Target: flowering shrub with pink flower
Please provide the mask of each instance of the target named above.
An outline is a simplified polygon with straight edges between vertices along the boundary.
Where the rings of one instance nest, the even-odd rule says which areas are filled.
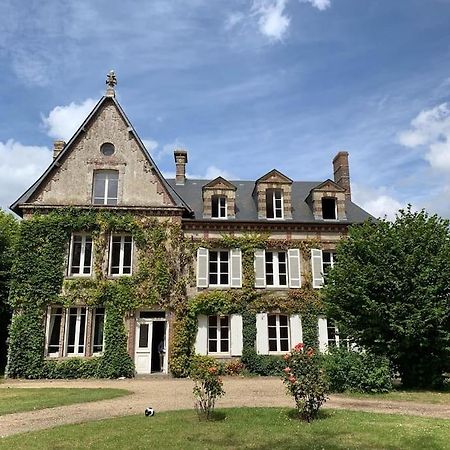
[[[211,417],[214,410],[216,400],[225,394],[223,387],[223,383],[219,376],[219,369],[215,364],[208,367],[205,364],[201,365],[201,364],[191,369],[191,376],[195,383],[193,390],[195,401],[194,405],[199,418],[199,420],[209,420]]]
[[[309,422],[317,417],[319,409],[327,401],[328,385],[326,377],[321,367],[320,357],[313,348],[305,348],[303,343],[298,343],[291,351],[284,356],[285,366],[283,370],[283,381],[289,394],[293,396],[298,414],[301,419]]]

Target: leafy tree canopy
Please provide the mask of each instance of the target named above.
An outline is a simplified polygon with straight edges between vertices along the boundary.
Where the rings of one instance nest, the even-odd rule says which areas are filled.
[[[349,236],[338,245],[337,252],[338,264],[328,273],[324,294],[329,313],[354,339],[361,346],[379,355],[387,356],[399,371],[404,386],[415,387],[436,387],[442,384],[444,372],[450,370],[450,244],[449,221],[436,216],[429,216],[425,211],[413,212],[410,208],[400,211],[393,223],[385,220],[352,227],[349,232]]]

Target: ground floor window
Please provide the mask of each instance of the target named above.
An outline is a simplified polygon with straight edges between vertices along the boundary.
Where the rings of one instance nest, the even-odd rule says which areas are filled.
[[[289,325],[289,319],[287,315],[277,314],[269,314],[267,319],[268,327],[268,336],[269,352],[284,352],[289,351],[290,346]]]
[[[49,307],[47,319],[46,336],[46,352],[47,356],[55,357],[62,356],[89,356],[92,354],[100,354],[103,350],[103,334],[104,326],[105,308],[99,307],[92,310],[85,307],[72,307],[65,309],[59,306]],[[90,335],[91,348],[87,348],[88,334]]]
[[[230,353],[230,331],[229,316],[208,316],[208,353]]]

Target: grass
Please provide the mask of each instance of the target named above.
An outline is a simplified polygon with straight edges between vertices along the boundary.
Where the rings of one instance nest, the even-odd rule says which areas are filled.
[[[114,449],[177,448],[181,449],[222,448],[293,449],[440,449],[449,448],[450,438],[450,421],[442,419],[426,419],[417,417],[336,410],[327,410],[321,413],[320,419],[310,424],[299,421],[294,416],[293,411],[285,408],[234,408],[219,411],[215,416],[217,420],[209,422],[199,422],[194,412],[190,410],[160,413],[150,418],[140,415],[97,421],[76,425],[69,425],[5,438],[0,441],[0,449]]]
[[[334,395],[356,398],[360,399],[381,400],[404,401],[434,404],[446,404],[450,405],[450,390],[440,391],[419,391],[397,389],[389,393],[373,394],[356,393],[348,392],[341,394],[336,394]]]
[[[103,400],[127,395],[129,391],[122,389],[113,389],[63,388],[0,388],[0,416],[11,413],[36,410],[72,404]]]

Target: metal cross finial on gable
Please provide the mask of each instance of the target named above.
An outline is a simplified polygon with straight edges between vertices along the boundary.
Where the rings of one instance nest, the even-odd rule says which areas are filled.
[[[114,70],[110,70],[108,74],[107,73],[106,81],[107,87],[108,85],[106,92],[106,96],[115,96],[115,90],[114,88],[117,84],[117,79]]]

